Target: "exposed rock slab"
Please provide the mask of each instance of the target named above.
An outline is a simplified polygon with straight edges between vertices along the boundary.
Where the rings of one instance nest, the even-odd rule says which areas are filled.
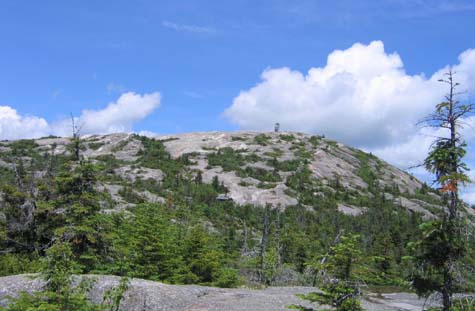
[[[125,165],[118,168],[114,170],[115,174],[131,182],[135,182],[139,178],[143,180],[152,179],[157,181],[161,181],[163,179],[164,175],[162,171],[158,169],[154,169],[142,167],[133,167],[129,165]]]
[[[414,212],[421,213],[425,219],[434,219],[437,217],[436,216],[425,207],[420,203],[422,201],[418,200],[411,200],[404,197],[400,197],[396,199],[395,199],[394,203],[397,204]]]
[[[344,214],[353,216],[357,216],[363,213],[367,210],[367,208],[361,207],[357,207],[352,205],[339,203],[337,209],[338,207],[338,211]]]
[[[125,294],[121,306],[121,310],[126,311],[239,311],[287,311],[289,305],[296,304],[311,307],[309,303],[297,297],[296,294],[304,294],[318,290],[310,287],[272,287],[261,290],[243,289],[225,289],[192,285],[171,285],[138,279],[133,279],[128,290]],[[401,293],[378,295],[371,295],[362,302],[367,311],[372,311],[421,310],[425,300],[418,299],[414,294]],[[8,303],[7,296],[15,296],[21,291],[30,292],[41,289],[43,282],[24,275],[0,277],[0,306],[4,306]],[[96,281],[89,297],[96,303],[102,302],[103,293],[110,288],[118,285],[120,278],[112,276],[95,276]]]

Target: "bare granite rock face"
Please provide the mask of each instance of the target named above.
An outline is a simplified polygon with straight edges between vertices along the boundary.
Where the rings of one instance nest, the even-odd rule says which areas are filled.
[[[171,285],[138,279],[133,279],[124,295],[120,310],[125,311],[265,311],[280,311],[291,310],[287,307],[293,304],[302,305],[308,307],[317,307],[297,297],[296,294],[305,294],[317,290],[316,288],[306,287],[271,287],[260,290],[255,290],[244,288],[226,289],[192,285]],[[362,300],[364,308],[369,311],[411,311],[422,310],[425,301],[418,299],[414,294],[402,293],[394,293],[392,294],[368,294]],[[42,289],[42,281],[26,275],[19,275],[15,276],[0,277],[0,306],[7,306],[9,297],[16,297],[20,291],[32,292]],[[87,276],[96,280],[89,296],[93,302],[100,303],[106,290],[118,285],[120,278],[113,276]]]
[[[140,178],[140,179],[144,180],[151,179],[158,181],[162,180],[164,175],[162,171],[158,169],[154,169],[142,167],[138,168],[139,167],[133,167],[129,165],[126,165],[115,169],[115,174],[122,178],[133,182]]]
[[[344,214],[349,215],[356,216],[361,214],[365,212],[367,208],[361,207],[357,207],[352,205],[339,203],[337,209],[338,207],[338,211]]]
[[[423,202],[419,200],[411,200],[404,197],[400,197],[394,200],[394,204],[398,204],[403,207],[415,212],[421,213],[425,219],[434,219],[437,217],[426,208],[429,206],[426,202]],[[437,206],[437,208],[441,208],[439,207]]]
[[[187,133],[175,135],[159,136],[156,137],[157,139],[166,140],[165,144],[169,153],[174,159],[184,154],[195,152],[202,153],[207,153],[212,152],[212,149],[216,149],[228,147],[238,150],[243,149],[249,149],[250,145],[243,140],[233,140],[233,137],[242,137],[245,139],[251,139],[259,133],[247,132],[238,132],[234,133],[218,132],[196,132],[192,133]]]

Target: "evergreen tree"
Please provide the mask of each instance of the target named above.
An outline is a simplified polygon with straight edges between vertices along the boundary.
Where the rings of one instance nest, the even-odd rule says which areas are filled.
[[[457,88],[460,84],[454,81],[454,72],[450,69],[440,81],[448,84],[449,92],[446,96],[444,101],[436,105],[436,111],[425,120],[428,125],[448,131],[448,137],[439,137],[434,143],[424,163],[427,170],[435,175],[435,180],[440,186],[441,192],[448,197],[447,212],[443,213],[438,220],[428,222],[422,225],[423,239],[413,244],[415,251],[416,270],[413,275],[413,285],[420,295],[427,296],[435,292],[441,294],[444,311],[451,310],[454,292],[458,284],[456,276],[459,262],[463,257],[466,250],[462,233],[464,225],[460,213],[463,207],[459,197],[459,187],[470,181],[465,172],[468,168],[462,161],[466,151],[466,145],[461,136],[460,131],[464,117],[474,110],[474,106],[463,103],[457,100]]]
[[[358,298],[360,291],[358,280],[359,273],[358,272],[362,267],[362,253],[358,246],[359,235],[340,236],[338,243],[331,247],[330,252],[319,260],[315,267],[320,274],[323,282],[321,287],[322,292],[315,292],[305,295],[298,295],[303,299],[318,303],[321,305],[329,305],[333,307],[338,311],[357,311],[364,310]],[[302,306],[291,306],[292,308],[303,311],[311,311],[313,310]]]

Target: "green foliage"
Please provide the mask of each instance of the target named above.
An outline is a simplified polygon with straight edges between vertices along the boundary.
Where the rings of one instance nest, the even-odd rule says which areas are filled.
[[[450,309],[450,311],[475,311],[475,297],[466,296],[466,297],[459,298],[455,298],[452,305]],[[432,307],[427,310],[429,311],[441,311],[442,309],[443,308],[436,307]]]
[[[30,199],[35,202],[35,228],[26,226],[21,233],[10,232],[4,224],[4,248],[12,250],[14,256],[37,249],[39,257],[44,256],[43,247],[58,237],[70,241],[75,261],[82,265],[84,272],[124,275],[174,283],[196,283],[226,286],[235,286],[234,271],[244,269],[256,270],[256,265],[246,265],[239,255],[259,247],[255,235],[261,229],[262,209],[258,207],[240,206],[231,202],[217,202],[216,196],[227,191],[218,178],[214,178],[212,185],[197,181],[195,171],[188,171],[185,165],[193,155],[172,160],[161,141],[144,139],[144,148],[136,164],[162,169],[168,176],[164,184],[151,180],[137,179],[133,184],[114,176],[113,170],[125,164],[111,156],[100,156],[96,165],[84,162],[80,165],[58,158],[53,171],[40,181],[43,185],[35,198],[23,191],[12,182],[4,181],[10,188],[5,191],[9,206],[5,205],[9,219],[18,220],[18,205]],[[278,277],[283,265],[302,274],[312,258],[325,253],[339,229],[360,233],[364,238],[362,245],[366,254],[380,255],[380,260],[368,263],[377,273],[364,280],[372,284],[401,284],[399,275],[408,273],[401,257],[407,255],[405,245],[415,233],[419,218],[382,199],[380,194],[366,201],[359,194],[334,185],[339,190],[335,192],[314,178],[305,161],[268,161],[275,169],[271,171],[245,167],[248,163],[260,160],[256,155],[243,150],[222,149],[210,154],[212,164],[240,168],[236,171],[243,176],[252,176],[261,180],[260,187],[271,188],[280,177],[279,171],[292,171],[285,183],[302,204],[314,207],[293,206],[272,215],[272,219],[280,218],[282,225],[280,229],[274,224],[270,227],[267,259],[271,258],[273,248],[280,242],[276,255],[279,259],[278,268],[270,268],[269,278]],[[123,213],[105,215],[100,212],[100,206],[110,199],[94,190],[98,181],[112,181],[122,186],[121,195],[138,206]],[[336,213],[337,203],[342,201],[369,208],[367,212],[356,218]],[[165,204],[141,204],[142,199],[132,193],[146,190],[166,198]],[[204,233],[203,239],[193,240],[189,230],[200,226]],[[32,258],[31,268],[4,270],[9,273],[37,271],[34,265],[36,259]],[[189,251],[192,243],[204,245],[192,257]],[[205,258],[210,262],[207,266],[200,258]],[[27,250],[22,245],[29,245]]]
[[[431,150],[425,160],[424,163],[427,170],[435,174],[437,182],[443,185],[450,180],[457,180],[458,182],[465,183],[470,182],[470,178],[463,172],[469,170],[466,164],[462,162],[462,158],[466,155],[466,149],[467,145],[464,143],[458,143],[455,145],[450,140],[444,139],[440,139],[433,145]]]
[[[133,217],[127,217],[120,215],[115,216],[114,224],[115,230],[112,243],[115,247],[115,251],[109,254],[111,261],[98,270],[102,272],[137,277],[174,283],[189,283],[212,284],[223,286],[231,286],[236,284],[237,280],[233,275],[233,270],[227,269],[225,255],[220,245],[219,239],[209,233],[200,225],[196,225],[189,229],[173,224],[171,214],[163,207],[151,204],[144,204],[136,207],[133,211]]]
[[[254,143],[255,143],[262,146],[267,146],[270,142],[271,137],[264,134],[259,134],[254,137]]]
[[[32,255],[14,253],[12,254],[8,253],[0,255],[0,276],[28,273],[34,273],[40,271],[40,262],[36,256]]]
[[[9,146],[11,149],[11,154],[9,154],[13,157],[20,157],[36,155],[38,154],[36,150],[34,149],[38,147],[38,145],[34,140],[22,139],[24,140],[19,140],[11,142]]]
[[[276,171],[268,171],[262,168],[250,166],[245,166],[246,163],[251,162],[256,162],[260,160],[255,154],[245,155],[231,148],[227,147],[228,148],[223,148],[214,153],[208,155],[208,164],[211,166],[221,166],[224,171],[236,171],[237,175],[243,178],[250,177],[263,181],[270,182],[276,182],[282,180]]]
[[[103,299],[103,303],[102,304],[103,308],[109,311],[119,311],[120,305],[121,302],[124,296],[124,293],[128,290],[130,283],[130,279],[127,277],[123,277],[120,281],[118,286],[116,287],[111,288],[105,292]]]
[[[222,268],[224,261],[224,253],[220,250],[219,246],[215,244],[215,239],[206,232],[203,227],[198,225],[194,227],[185,235],[183,247],[183,256],[186,266],[190,272],[187,276],[186,283],[193,283],[210,284],[219,279],[220,275],[223,271]]]
[[[182,177],[181,173],[184,166],[189,164],[189,155],[184,155],[178,159],[174,160],[167,151],[162,141],[157,140],[143,136],[136,135],[133,137],[140,140],[144,148],[138,152],[139,158],[137,162],[142,166],[154,169],[161,169],[165,174],[165,178],[162,183],[164,188],[171,188],[175,187],[179,184]]]
[[[278,251],[274,248],[276,247],[272,247],[265,252],[263,260],[263,270],[262,272],[263,276],[264,284],[272,284],[273,281],[277,275],[279,271],[278,272],[279,266],[279,256]]]
[[[278,137],[282,140],[287,142],[291,142],[295,140],[295,136],[292,134],[282,134]]]
[[[118,191],[118,194],[126,201],[130,203],[138,204],[140,203],[144,203],[145,201],[141,196],[134,191],[131,187],[125,186]]]
[[[95,186],[97,179],[97,174],[95,166],[89,163],[84,163],[73,168],[72,170],[66,167],[60,172],[56,178],[57,191],[55,200],[50,200],[54,211],[59,210],[65,206],[69,207],[61,213],[53,213],[52,220],[56,220],[56,224],[50,220],[45,220],[50,224],[57,225],[49,234],[58,237],[65,238],[72,243],[73,252],[78,260],[86,268],[90,267],[97,258],[100,252],[108,251],[104,240],[102,219],[99,213],[100,207],[98,194],[96,193]],[[41,206],[40,212],[46,217],[51,213],[49,204]]]
[[[215,286],[225,288],[231,288],[236,287],[238,286],[240,282],[238,272],[236,269],[228,268],[223,268],[219,273],[219,275],[213,284]]]
[[[239,171],[237,175],[241,177],[251,177],[264,182],[276,182],[281,181],[281,177],[280,176],[276,170],[271,171],[258,167],[247,166],[242,170]]]
[[[41,274],[46,283],[45,288],[49,291],[55,292],[59,294],[65,294],[71,290],[71,285],[73,274],[78,273],[81,271],[80,265],[74,261],[71,246],[67,243],[59,241],[54,244],[51,248],[49,248],[44,259]]]
[[[313,153],[305,148],[299,148],[295,153],[295,154],[299,159],[308,160],[313,158]]]
[[[118,311],[123,294],[128,289],[128,280],[121,280],[119,287],[109,290],[104,298],[104,304],[94,304],[88,300],[87,293],[91,290],[93,283],[92,279],[83,278],[77,285],[73,285],[74,281],[74,274],[80,272],[81,268],[73,259],[73,253],[69,244],[58,240],[47,252],[42,266],[41,276],[45,283],[44,290],[32,293],[22,292],[17,299],[11,299],[10,304],[5,308],[0,308],[3,311],[103,311],[107,310],[112,311]]]
[[[350,286],[342,282],[335,282],[334,284],[330,284],[322,287],[322,293],[317,292],[313,292],[306,295],[298,295],[301,299],[307,300],[313,303],[317,303],[321,305],[328,305],[332,307],[337,311],[362,311],[364,310],[359,300],[355,298],[359,295],[358,291],[354,287]],[[289,308],[305,311],[313,311],[314,309],[294,305]],[[323,310],[328,310],[326,309],[320,309]]]
[[[279,171],[292,172],[297,170],[300,166],[302,162],[303,161],[297,160],[291,160],[279,161],[275,158],[271,159],[273,160],[268,160],[267,163],[268,165],[273,167],[277,170]]]
[[[104,146],[104,143],[102,142],[91,142],[87,145],[90,149],[95,150],[97,150],[103,146]]]
[[[219,149],[217,153],[212,153],[208,155],[208,164],[211,166],[218,166],[222,167],[224,171],[236,171],[240,170],[243,165],[245,164],[245,160],[244,156],[240,153],[229,147]]]
[[[80,267],[74,262],[69,244],[61,242],[57,242],[47,251],[42,270],[41,275],[46,284],[43,291],[37,292],[31,294],[24,292],[17,299],[13,299],[9,305],[2,311],[22,311],[26,310],[31,311],[99,311],[104,309],[100,306],[96,305],[89,302],[86,295],[91,287],[91,283],[86,280],[81,281],[78,286],[72,287],[73,278],[73,274],[80,271]]]
[[[355,155],[358,159],[360,162],[360,166],[357,172],[357,175],[363,179],[368,185],[368,190],[371,192],[375,191],[374,190],[375,183],[377,180],[377,172],[371,167],[370,162],[372,159],[374,162],[374,158],[375,157],[370,154],[365,153],[361,151],[356,151]]]
[[[408,258],[414,262],[415,267],[412,277],[412,284],[419,296],[429,297],[434,291],[439,292],[443,290],[445,281],[446,265],[450,257],[457,260],[463,257],[465,250],[465,246],[459,235],[450,232],[454,230],[460,230],[460,227],[446,228],[452,224],[443,220],[436,220],[421,224],[422,238],[415,242],[409,244],[413,251],[413,256]]]
[[[341,236],[340,241],[335,245],[330,248],[328,259],[320,267],[320,269],[324,270],[335,278],[346,281],[353,280],[359,276],[354,270],[361,267],[362,262],[362,253],[358,246],[360,235],[351,235],[349,236]]]
[[[451,311],[475,311],[475,297],[465,297],[461,298],[458,298],[454,299]]]
[[[348,236],[341,236],[340,240],[335,245],[331,247],[329,252],[320,260],[315,264],[315,268],[327,278],[324,282],[321,288],[323,292],[315,292],[305,295],[298,295],[303,299],[318,303],[321,305],[328,305],[333,307],[338,311],[355,311],[364,310],[358,298],[360,294],[358,283],[356,281],[359,275],[354,271],[361,268],[362,253],[358,246],[359,235],[352,235]],[[292,306],[294,308],[305,311],[313,310],[300,306]]]
[[[176,159],[171,158],[162,141],[146,138],[139,138],[144,146],[136,163],[128,164],[111,156],[101,156],[90,162],[76,163],[63,156],[34,156],[34,163],[18,161],[18,169],[22,171],[22,180],[25,185],[33,184],[39,191],[27,191],[18,185],[14,173],[9,169],[1,170],[4,202],[1,202],[0,221],[0,241],[2,249],[8,250],[9,254],[0,256],[0,270],[6,274],[38,271],[39,258],[46,257],[45,250],[53,241],[61,240],[70,244],[73,261],[79,264],[82,273],[102,273],[164,281],[168,283],[195,283],[224,287],[235,286],[244,281],[239,274],[256,276],[259,269],[255,252],[259,247],[264,209],[254,206],[240,206],[230,201],[217,201],[217,196],[228,191],[217,177],[207,185],[196,169],[189,167],[197,155],[189,154]],[[209,166],[220,166],[243,177],[253,177],[260,181],[258,187],[269,189],[286,176],[287,192],[298,198],[298,205],[271,211],[267,246],[264,255],[264,282],[269,283],[279,279],[284,267],[300,274],[292,283],[307,284],[313,280],[304,277],[314,259],[325,255],[339,231],[359,233],[362,238],[357,244],[368,257],[364,265],[353,263],[351,271],[367,284],[403,285],[402,277],[408,275],[414,263],[402,259],[409,254],[406,244],[420,234],[417,229],[421,221],[420,215],[409,212],[385,199],[383,192],[397,193],[395,188],[381,189],[374,183],[371,197],[346,189],[337,177],[326,185],[312,174],[305,159],[278,161],[284,151],[275,148],[263,159],[249,151],[225,148],[208,153]],[[161,169],[166,176],[164,181],[137,179],[133,182],[119,177],[113,171],[124,165]],[[102,213],[101,209],[114,208],[111,197],[96,190],[98,183],[107,183],[122,186],[120,194],[125,200],[138,205],[124,211],[111,214]],[[342,202],[367,208],[365,213],[355,217],[337,213],[337,205]],[[145,204],[137,193],[145,190],[164,198],[164,204]],[[291,144],[294,151],[305,158],[311,152],[306,143],[295,139]],[[361,154],[368,166],[376,175],[378,163],[371,155]],[[40,166],[48,168],[44,176],[33,179],[30,172]],[[268,171],[250,163],[264,161],[274,169]],[[22,147],[28,158],[37,153],[36,147]],[[410,198],[425,198],[432,189],[424,189],[424,193],[416,193]],[[321,137],[314,137],[316,144],[323,141]],[[24,204],[30,209],[19,208]]]
[[[319,136],[311,136],[309,140],[310,143],[315,147],[319,146],[321,144],[322,140],[325,137]]]
[[[120,275],[126,275],[148,279],[159,280],[174,282],[176,278],[180,278],[180,268],[183,264],[183,260],[179,253],[177,242],[179,234],[179,228],[170,225],[170,219],[163,214],[164,210],[148,204],[146,205],[141,205],[134,210],[133,217],[127,217],[124,215],[116,215],[114,221],[114,231],[112,237],[112,243],[114,246],[114,252],[110,254],[111,258],[110,262],[105,264],[99,271]]]
[[[224,171],[235,171],[242,172],[242,167],[247,163],[251,163],[259,161],[260,159],[256,154],[252,154],[244,155],[242,150],[235,150],[229,147],[225,147],[220,149],[216,152],[208,155],[208,164],[213,167],[218,166],[222,167]]]
[[[268,151],[264,153],[264,155],[270,157],[274,158],[278,158],[282,156],[285,153],[279,148],[274,147],[273,146],[272,151]]]

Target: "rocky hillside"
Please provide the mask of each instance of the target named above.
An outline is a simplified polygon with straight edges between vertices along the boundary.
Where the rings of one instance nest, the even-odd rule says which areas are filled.
[[[390,165],[370,154],[321,137],[298,133],[210,132],[183,134],[157,137],[163,144],[170,157],[184,164],[177,173],[184,178],[199,178],[206,183],[212,183],[215,178],[226,188],[217,200],[231,200],[240,205],[246,205],[284,207],[298,204],[311,206],[317,198],[344,192],[337,200],[338,212],[355,216],[364,212],[368,207],[364,205],[372,198],[372,188],[377,187],[383,190],[385,199],[414,212],[423,214],[425,218],[431,218],[440,207],[440,196],[409,174]],[[153,187],[143,187],[144,183],[158,185],[165,180],[178,176],[169,176],[159,165],[150,165],[151,159],[142,159],[144,149],[151,147],[150,140],[131,134],[111,134],[111,135],[83,137],[80,153],[82,157],[106,165],[107,180],[98,185],[98,189],[110,195],[110,201],[105,204],[105,209],[120,209],[132,206],[138,201],[161,202],[166,201],[161,191],[153,191]],[[0,167],[13,170],[15,161],[11,158],[12,150],[19,150],[24,161],[35,160],[35,156],[66,155],[71,153],[71,141],[67,138],[55,138],[51,137],[30,141],[28,146],[23,146],[18,142],[2,142],[0,146]],[[44,167],[37,167],[35,173],[39,176],[46,173]],[[305,180],[293,178],[296,172],[302,172]],[[308,188],[311,183],[312,193],[302,193]]]

